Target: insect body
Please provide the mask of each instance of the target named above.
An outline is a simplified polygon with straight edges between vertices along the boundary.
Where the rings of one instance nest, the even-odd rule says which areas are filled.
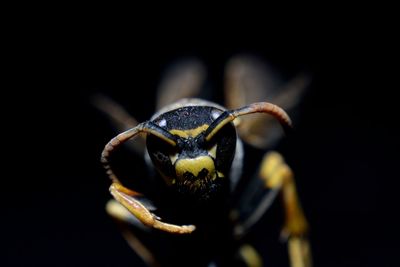
[[[282,191],[283,201],[286,216],[283,232],[287,237],[291,267],[307,267],[312,266],[307,238],[307,223],[299,204],[291,171],[277,152],[270,152],[265,155],[255,179],[247,185],[250,189],[242,191],[247,193],[237,205],[232,204],[238,182],[242,179],[243,157],[243,147],[240,135],[243,135],[243,129],[238,131],[243,116],[254,113],[263,114],[267,119],[269,114],[279,122],[285,131],[291,128],[291,121],[286,112],[278,106],[267,102],[258,102],[246,104],[241,107],[229,110],[215,103],[195,98],[183,98],[165,106],[148,121],[135,125],[113,138],[104,148],[101,159],[112,181],[110,191],[116,201],[109,202],[108,212],[126,224],[132,224],[137,228],[144,224],[149,232],[159,231],[169,233],[172,239],[178,234],[189,235],[191,240],[183,242],[176,261],[164,262],[143,243],[138,240],[132,232],[125,231],[126,239],[147,264],[153,266],[161,265],[220,266],[232,266],[240,262],[248,266],[262,266],[262,258],[253,247],[242,242],[245,235],[264,213],[277,192]],[[116,149],[130,139],[146,137],[145,162],[156,171],[154,177],[159,189],[151,198],[157,208],[148,204],[143,195],[122,185],[110,165],[109,158]],[[239,59],[239,64],[229,72],[232,80],[236,79],[237,68],[247,67],[247,74],[251,73],[254,63],[246,57]],[[170,92],[176,94],[175,100],[183,94],[166,85],[160,93]],[[201,247],[202,255],[201,260],[196,253],[186,247],[191,245],[197,248]],[[249,134],[243,138],[251,144],[257,145],[256,139]],[[186,85],[192,94],[197,91],[197,87],[189,85],[186,78]],[[173,80],[185,84],[182,74],[178,74]],[[181,71],[194,70],[196,66],[192,64],[184,68],[180,67]],[[108,110],[117,121],[117,107]],[[261,187],[261,193],[253,194],[254,186]],[[257,93],[256,89],[241,93],[251,95]],[[229,92],[236,97],[241,88]],[[197,262],[186,262],[193,257],[199,258]],[[109,100],[97,101],[99,107]],[[251,126],[255,127],[261,120],[255,121]],[[262,124],[269,122],[261,119]]]

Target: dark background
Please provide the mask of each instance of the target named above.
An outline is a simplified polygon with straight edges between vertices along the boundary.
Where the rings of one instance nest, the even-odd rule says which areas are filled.
[[[136,28],[127,32],[95,30],[90,26],[76,31],[64,25],[43,31],[33,28],[23,32],[10,53],[11,59],[9,69],[18,71],[8,89],[13,106],[6,109],[7,127],[2,130],[11,135],[4,142],[7,147],[11,146],[9,170],[2,187],[5,200],[2,214],[4,254],[1,261],[7,265],[40,266],[88,266],[92,265],[119,266],[133,265],[140,260],[127,246],[113,223],[105,214],[104,205],[109,198],[108,190],[109,182],[99,163],[99,156],[104,145],[114,134],[107,122],[89,103],[89,95],[102,91],[121,103],[140,121],[148,119],[154,110],[156,88],[163,71],[171,61],[187,56],[195,56],[203,60],[209,69],[209,79],[216,90],[221,90],[224,63],[233,55],[244,52],[253,53],[273,63],[286,75],[294,74],[301,69],[313,73],[313,81],[301,104],[300,117],[295,134],[285,141],[283,149],[288,161],[296,173],[300,196],[311,225],[311,239],[316,266],[394,266],[399,247],[398,191],[399,181],[398,168],[399,130],[395,112],[397,104],[394,92],[398,85],[389,82],[393,54],[389,50],[391,42],[385,33],[356,25],[349,27],[316,29],[301,25],[272,33],[269,27],[258,29],[227,24],[215,30],[215,35],[208,35],[200,29],[166,28],[157,33],[150,29],[139,33]]]

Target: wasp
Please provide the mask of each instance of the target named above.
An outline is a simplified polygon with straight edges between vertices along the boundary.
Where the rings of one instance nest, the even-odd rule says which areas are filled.
[[[289,266],[295,267],[311,267],[311,253],[308,238],[308,224],[298,198],[293,173],[279,152],[270,149],[293,126],[287,111],[293,110],[309,80],[308,75],[303,74],[296,76],[287,84],[279,83],[272,68],[254,56],[240,55],[231,59],[227,64],[225,74],[225,106],[198,97],[205,79],[205,68],[198,60],[186,60],[174,65],[161,83],[158,93],[157,111],[149,120],[139,123],[122,108],[110,99],[98,96],[95,102],[123,132],[111,139],[105,146],[101,156],[101,161],[112,183],[109,189],[113,198],[106,206],[107,212],[118,221],[126,240],[148,266],[271,266],[262,258],[264,253],[248,242],[246,236],[264,215],[277,195],[281,195],[284,216],[281,237],[287,244]],[[123,184],[116,173],[111,162],[112,155],[123,145],[127,144],[142,155],[149,171],[147,177],[135,177],[144,181],[148,188],[140,192]],[[246,165],[246,147],[254,147],[263,151],[264,155]],[[248,165],[254,166],[254,161],[260,165],[253,170]]]

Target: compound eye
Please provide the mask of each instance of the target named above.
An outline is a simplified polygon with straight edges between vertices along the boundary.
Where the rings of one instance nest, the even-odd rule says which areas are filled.
[[[171,181],[175,175],[173,164],[171,161],[172,157],[170,156],[178,154],[178,150],[177,146],[173,146],[169,144],[155,136],[149,135],[146,140],[148,153],[157,171],[165,178]]]
[[[215,120],[221,115],[222,111],[217,109],[213,109],[211,113],[211,116],[213,120]]]
[[[235,154],[236,148],[237,136],[235,127],[232,123],[228,123],[221,128],[212,138],[209,143],[211,147],[210,153],[215,154],[216,168],[220,171],[224,173],[229,173],[230,168]]]

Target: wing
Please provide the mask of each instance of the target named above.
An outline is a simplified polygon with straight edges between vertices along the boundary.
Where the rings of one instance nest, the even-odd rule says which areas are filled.
[[[206,77],[206,73],[205,68],[201,62],[195,59],[186,59],[177,62],[167,69],[162,80],[158,89],[157,105],[156,106],[158,110],[167,105],[175,102],[183,98],[195,97],[199,95]]]
[[[256,57],[248,55],[239,55],[230,60],[227,65],[225,72],[225,94],[226,104],[229,109],[241,107],[255,102],[266,101],[277,105],[284,109],[289,115],[293,115],[295,110],[298,105],[302,95],[309,84],[311,79],[310,75],[303,73],[296,76],[287,82],[275,71],[273,67],[267,64]],[[238,128],[240,136],[247,142],[254,146],[261,148],[265,148],[269,147],[278,141],[283,134],[283,132],[274,118],[260,114],[255,114],[247,117],[240,121]]]

